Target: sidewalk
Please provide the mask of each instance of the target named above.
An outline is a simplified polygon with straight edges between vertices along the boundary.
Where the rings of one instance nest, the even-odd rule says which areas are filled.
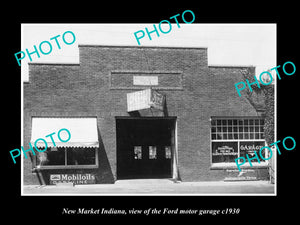
[[[140,180],[119,180],[114,183],[116,184],[95,184],[85,185],[65,186],[60,186],[50,185],[46,186],[28,185],[23,186],[23,194],[26,195],[128,195],[200,195],[245,195],[249,194],[254,195],[275,195],[275,185],[271,184],[267,181],[244,181],[226,182],[222,181],[202,182],[183,182],[175,183],[171,180],[167,179],[142,179]]]

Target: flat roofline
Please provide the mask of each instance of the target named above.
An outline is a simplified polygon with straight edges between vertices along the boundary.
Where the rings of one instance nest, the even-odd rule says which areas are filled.
[[[244,116],[238,115],[240,116],[210,116],[212,120],[213,119],[257,119],[261,118],[259,119],[266,117],[262,115],[253,116],[255,115],[249,116]]]
[[[28,62],[28,65],[42,65],[57,66],[80,66],[80,63],[55,63],[51,62],[47,63],[37,62]]]
[[[215,64],[217,65],[210,64],[212,65],[208,65],[208,67],[213,68],[247,68],[251,67],[255,68],[255,66],[253,65],[227,65]]]
[[[177,116],[173,116],[161,117],[157,116],[153,117],[141,117],[125,116],[115,116],[115,119],[120,120],[155,120],[153,119],[160,120],[176,120],[177,118]]]
[[[78,47],[91,47],[108,48],[161,48],[178,49],[206,49],[209,47],[188,47],[170,46],[139,46],[131,45],[133,46],[127,45],[102,45],[84,44],[79,44]]]

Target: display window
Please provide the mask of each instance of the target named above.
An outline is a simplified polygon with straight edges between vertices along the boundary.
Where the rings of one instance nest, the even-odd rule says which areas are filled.
[[[264,119],[259,117],[255,118],[211,118],[211,162],[213,165],[230,164],[235,164],[235,159],[239,157],[246,157],[246,153],[251,158],[255,156],[255,151],[259,156],[259,150],[265,146],[264,133]],[[262,155],[267,158],[268,151],[263,150]],[[258,159],[253,159],[252,162],[258,162]],[[262,158],[259,162],[265,162]]]
[[[58,168],[58,167],[63,168],[82,168],[86,167],[97,166],[97,148],[91,148],[71,147],[52,147],[47,149],[47,150],[43,152],[39,152],[36,156],[36,160],[37,168],[43,168],[47,169]]]

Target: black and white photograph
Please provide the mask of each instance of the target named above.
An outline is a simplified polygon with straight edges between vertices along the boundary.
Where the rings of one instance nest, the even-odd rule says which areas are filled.
[[[298,156],[296,141],[298,119],[297,100],[297,25],[291,4],[281,3],[280,7],[265,7],[252,2],[235,5],[213,2],[215,6],[189,7],[174,3],[166,7],[152,3],[154,10],[143,3],[108,6],[100,2],[91,4],[71,2],[66,10],[61,4],[53,3],[53,7],[40,4],[28,11],[20,6],[14,13],[8,13],[4,21],[9,29],[3,29],[4,65],[2,92],[2,112],[4,137],[2,178],[3,196],[7,196],[4,216],[10,219],[20,217],[26,222],[45,223],[92,223],[103,224],[120,218],[122,222],[158,222],[175,220],[179,222],[214,223],[217,218],[223,223],[250,220],[262,223],[296,216],[298,208],[295,204],[297,196],[297,174]]]
[[[275,84],[277,80],[276,69],[276,24],[214,24],[172,23],[166,21],[158,25],[142,24],[22,24],[22,43],[26,51],[19,54],[23,75],[23,133],[22,182],[22,194],[27,195],[46,194],[73,195],[104,195],[108,194],[153,195],[276,195],[276,150],[267,147],[275,141]],[[293,69],[293,63],[285,66],[290,74]]]

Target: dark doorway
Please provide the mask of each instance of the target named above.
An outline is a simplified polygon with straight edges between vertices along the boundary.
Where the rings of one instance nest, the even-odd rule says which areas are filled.
[[[130,179],[153,178],[172,178],[172,163],[174,151],[175,135],[174,135],[176,119],[174,117],[162,118],[163,117],[155,118],[139,118],[126,117],[122,118],[116,118],[117,138],[117,179]]]

